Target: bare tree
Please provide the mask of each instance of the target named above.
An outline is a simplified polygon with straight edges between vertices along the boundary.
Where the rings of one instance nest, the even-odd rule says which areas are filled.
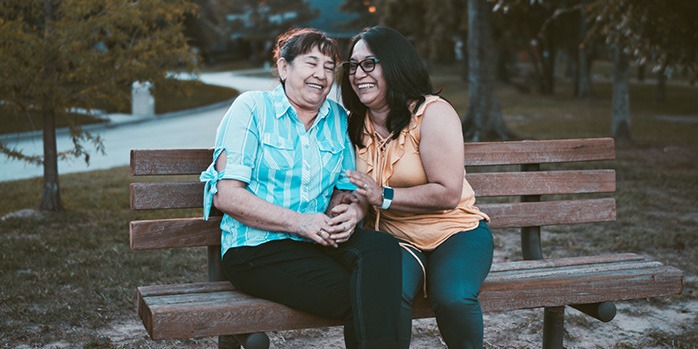
[[[496,48],[493,42],[491,23],[490,17],[492,12],[487,0],[468,0],[468,40],[467,44],[469,67],[468,81],[469,85],[468,111],[463,120],[463,128],[464,138],[471,141],[494,140],[505,140],[515,138],[514,134],[506,126],[503,119],[499,99],[495,91],[497,59]]]

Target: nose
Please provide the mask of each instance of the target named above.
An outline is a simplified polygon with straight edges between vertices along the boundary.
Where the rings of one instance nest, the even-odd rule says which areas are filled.
[[[323,65],[319,65],[314,69],[313,74],[313,76],[320,79],[325,79],[327,78],[327,74],[326,70]]]
[[[357,66],[356,69],[355,74],[354,74],[356,78],[364,76],[368,75],[367,74],[363,69],[361,66]]]

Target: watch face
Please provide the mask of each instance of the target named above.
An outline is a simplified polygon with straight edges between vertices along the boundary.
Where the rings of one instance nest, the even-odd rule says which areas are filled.
[[[394,192],[393,188],[386,186],[384,186],[383,189],[383,198],[388,200],[392,200],[393,198]]]

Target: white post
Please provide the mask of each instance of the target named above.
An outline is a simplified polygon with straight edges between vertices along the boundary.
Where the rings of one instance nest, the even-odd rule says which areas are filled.
[[[151,93],[152,85],[150,82],[144,82],[134,81],[132,85],[132,115],[137,116],[150,116],[156,114],[154,109],[155,105],[154,98]]]

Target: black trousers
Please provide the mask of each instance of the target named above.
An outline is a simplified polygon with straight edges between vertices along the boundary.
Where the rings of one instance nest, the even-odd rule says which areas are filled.
[[[349,240],[337,248],[327,247],[312,243],[289,240],[271,241],[258,246],[231,248],[224,254],[223,263],[225,272],[234,286],[253,296],[270,300],[322,317],[344,320],[344,334],[347,348],[398,348],[398,326],[400,314],[401,288],[401,251],[396,239],[386,233],[358,229]]]

